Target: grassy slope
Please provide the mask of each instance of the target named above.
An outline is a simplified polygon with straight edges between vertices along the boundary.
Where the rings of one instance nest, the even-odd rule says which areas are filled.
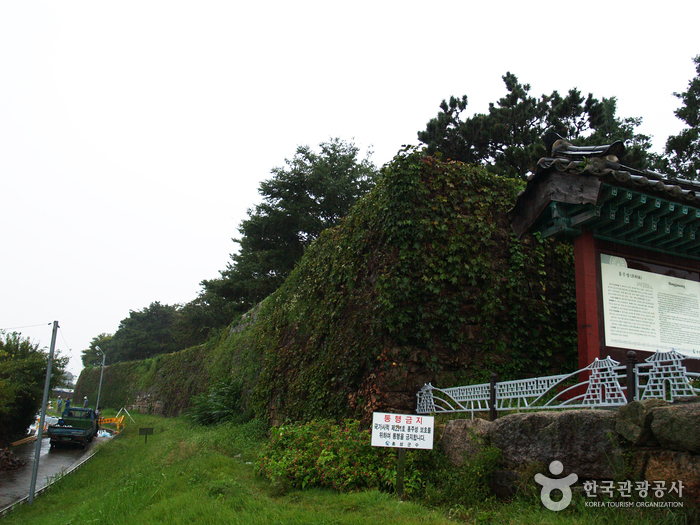
[[[180,418],[163,419],[151,416],[135,415],[136,424],[129,424],[122,435],[104,445],[95,457],[79,470],[61,479],[47,492],[38,497],[32,506],[23,505],[2,519],[5,525],[40,523],[44,525],[73,525],[89,523],[138,525],[195,523],[202,524],[337,524],[398,523],[408,525],[422,523],[574,524],[597,523],[649,525],[667,523],[686,523],[681,515],[647,510],[587,509],[579,503],[558,514],[544,509],[535,496],[532,500],[510,503],[485,502],[477,509],[429,509],[412,502],[399,502],[392,495],[373,491],[345,494],[321,490],[289,490],[256,476],[254,470],[255,457],[264,434],[255,423],[237,427],[193,428]],[[146,445],[137,428],[151,425],[156,431]]]
[[[342,495],[326,491],[313,490],[302,492],[281,490],[254,474],[255,443],[261,437],[254,425],[239,427],[238,431],[223,427],[213,430],[199,428],[193,429],[180,419],[134,415],[138,424],[130,424],[122,435],[105,445],[87,465],[59,481],[46,493],[37,498],[33,506],[22,505],[2,520],[5,524],[39,523],[45,525],[98,523],[103,524],[139,524],[221,523],[234,524],[297,523],[301,524],[328,523],[365,524],[369,516],[387,523],[449,523],[440,514],[411,503],[399,503],[390,495],[373,492]],[[140,426],[153,426],[155,431],[146,444],[137,431]]]

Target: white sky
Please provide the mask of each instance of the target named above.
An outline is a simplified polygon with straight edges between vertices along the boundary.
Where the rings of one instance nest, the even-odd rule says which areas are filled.
[[[71,358],[70,371],[79,373],[81,352],[97,334],[115,332],[121,319],[157,300],[171,305],[195,299],[202,280],[218,277],[236,246],[231,240],[249,208],[259,201],[257,186],[301,144],[315,145],[334,136],[353,141],[364,151],[371,146],[377,166],[388,162],[404,144],[417,144],[416,134],[438,113],[441,99],[467,94],[470,113],[481,112],[506,93],[501,76],[510,70],[537,95],[576,88],[599,98],[617,96],[619,117],[644,117],[641,131],[652,136],[656,151],[661,151],[669,134],[676,134],[683,125],[672,113],[680,103],[671,93],[684,91],[695,72],[692,57],[700,53],[700,4],[672,0],[654,4],[622,1],[553,4],[539,1],[440,1],[268,2],[144,0],[112,2],[0,1],[0,328],[17,331],[48,348],[54,319],[62,326],[56,347]]]

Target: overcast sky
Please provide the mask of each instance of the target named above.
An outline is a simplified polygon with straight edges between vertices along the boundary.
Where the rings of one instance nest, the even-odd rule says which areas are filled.
[[[155,301],[170,304],[189,302],[198,295],[201,280],[216,278],[236,246],[231,240],[249,208],[259,201],[258,185],[302,144],[314,146],[334,136],[353,141],[365,152],[370,147],[378,167],[390,160],[404,144],[417,144],[416,133],[438,113],[441,99],[467,94],[470,113],[481,112],[506,93],[501,76],[510,70],[537,95],[576,88],[599,98],[617,96],[619,117],[643,117],[642,132],[653,136],[654,149],[661,152],[667,137],[683,128],[672,112],[680,105],[673,92],[685,91],[694,73],[692,57],[700,53],[700,3],[673,0],[651,4],[617,1],[575,3],[474,1],[396,2],[378,0],[345,2],[129,1],[9,1],[0,2],[0,329],[19,332],[48,348],[54,319],[60,322],[57,348],[71,357],[70,371],[79,373],[81,352],[100,333],[114,333],[121,319]]]

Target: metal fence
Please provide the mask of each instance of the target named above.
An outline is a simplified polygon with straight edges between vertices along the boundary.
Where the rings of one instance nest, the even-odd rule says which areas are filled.
[[[589,366],[569,374],[500,382],[494,373],[489,383],[440,389],[428,383],[417,394],[417,414],[460,412],[471,412],[472,418],[475,412],[488,412],[494,420],[498,411],[541,410],[553,409],[610,408],[622,406],[629,401],[656,398],[671,400],[687,396],[700,395],[700,374],[687,371],[682,362],[690,358],[673,350],[669,352],[656,352],[642,363],[638,362],[634,351],[628,352],[626,363],[622,365],[609,357],[601,360],[597,358]]]

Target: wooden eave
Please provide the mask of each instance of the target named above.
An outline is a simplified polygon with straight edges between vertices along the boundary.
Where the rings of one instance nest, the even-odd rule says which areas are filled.
[[[602,165],[583,162],[570,162],[563,159],[541,159],[538,171],[518,198],[509,215],[514,232],[520,237],[527,231],[538,232],[544,238],[559,235],[579,235],[584,227],[593,232],[596,238],[659,252],[700,260],[700,184],[686,181],[672,181],[651,173],[640,175]]]

